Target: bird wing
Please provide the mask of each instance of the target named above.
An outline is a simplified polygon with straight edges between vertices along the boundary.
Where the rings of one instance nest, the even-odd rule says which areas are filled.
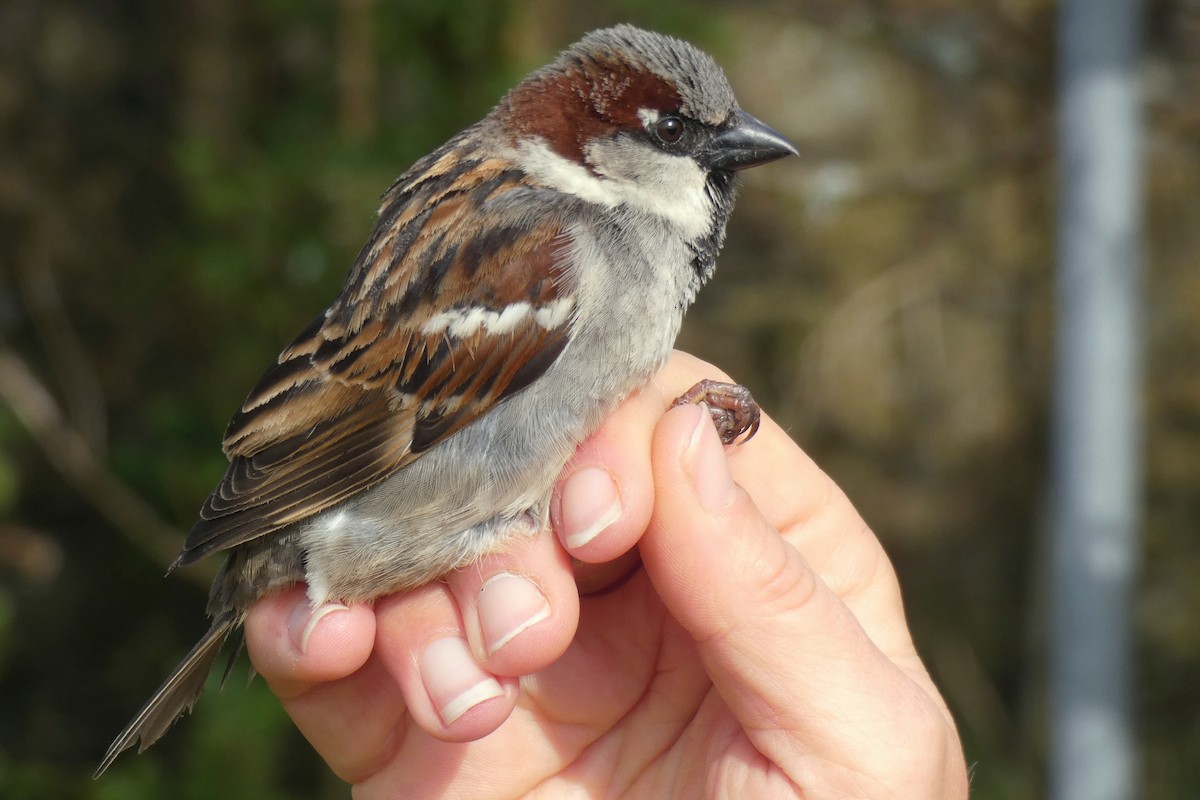
[[[401,181],[388,192],[373,236],[361,252],[338,301],[280,354],[230,423],[223,446],[232,463],[206,502],[175,564],[189,564],[206,555],[258,538],[332,507],[404,468],[421,454],[534,381],[552,365],[570,341],[575,310],[567,266],[570,243],[559,226],[528,212],[539,205],[517,194],[532,192],[504,162],[463,164],[442,158],[444,175],[426,165],[415,181]]]

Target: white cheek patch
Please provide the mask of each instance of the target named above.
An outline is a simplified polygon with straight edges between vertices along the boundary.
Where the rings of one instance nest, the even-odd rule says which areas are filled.
[[[666,153],[626,138],[596,140],[586,147],[587,160],[599,175],[557,154],[541,139],[524,140],[517,147],[515,160],[534,179],[555,189],[575,195],[585,201],[612,208],[624,205],[664,219],[676,226],[685,238],[693,239],[707,234],[711,227],[711,202],[706,190],[707,174],[693,158]],[[638,114],[643,120],[659,116],[652,109],[642,109]]]
[[[626,138],[593,141],[587,148],[587,157],[620,197],[623,204],[666,220],[677,228],[687,240],[706,235],[712,226],[712,204],[706,188],[708,176],[693,157],[668,153]]]
[[[607,182],[597,177],[584,167],[553,152],[544,140],[538,138],[521,141],[517,148],[515,160],[521,168],[538,181],[553,188],[576,196],[586,201],[609,207],[617,205],[620,200],[606,184]]]
[[[482,307],[459,308],[441,312],[428,320],[421,328],[422,333],[428,335],[445,334],[453,338],[468,338],[482,330],[487,335],[497,336],[510,333],[532,314],[535,323],[546,330],[558,327],[566,321],[574,307],[574,300],[570,298],[560,298],[542,306],[535,307],[524,301],[512,304],[499,311]]]

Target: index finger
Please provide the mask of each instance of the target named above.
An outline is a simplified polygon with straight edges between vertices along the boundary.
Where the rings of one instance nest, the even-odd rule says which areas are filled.
[[[844,494],[768,414],[764,413],[758,433],[749,441],[726,450],[734,480],[747,491],[760,513],[802,556],[820,578],[851,609],[875,645],[893,657],[907,662],[911,658],[923,674],[911,643],[896,575],[878,540]],[[661,408],[666,409],[672,400],[703,378],[731,379],[715,367],[688,354],[676,350],[665,368],[645,391],[654,395]]]

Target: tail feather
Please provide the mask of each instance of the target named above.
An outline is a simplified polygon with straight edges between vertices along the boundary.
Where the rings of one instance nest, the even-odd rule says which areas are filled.
[[[93,775],[96,779],[111,765],[118,755],[138,741],[138,752],[142,752],[161,737],[184,712],[190,711],[203,690],[206,679],[225,641],[237,624],[235,611],[229,610],[215,618],[210,628],[113,742]]]

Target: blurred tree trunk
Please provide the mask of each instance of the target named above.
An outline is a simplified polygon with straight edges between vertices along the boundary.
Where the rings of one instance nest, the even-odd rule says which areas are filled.
[[[239,136],[239,86],[244,84],[239,66],[243,59],[239,51],[236,30],[237,5],[226,0],[195,0],[184,8],[185,24],[180,27],[190,35],[184,38],[181,81],[183,89],[180,104],[180,128],[190,135],[206,139],[218,152],[227,153],[234,148]]]
[[[365,139],[373,135],[377,127],[377,89],[378,83],[377,64],[374,54],[372,27],[374,0],[342,0],[339,4],[339,21],[337,47],[338,120],[341,133],[351,140]]]

